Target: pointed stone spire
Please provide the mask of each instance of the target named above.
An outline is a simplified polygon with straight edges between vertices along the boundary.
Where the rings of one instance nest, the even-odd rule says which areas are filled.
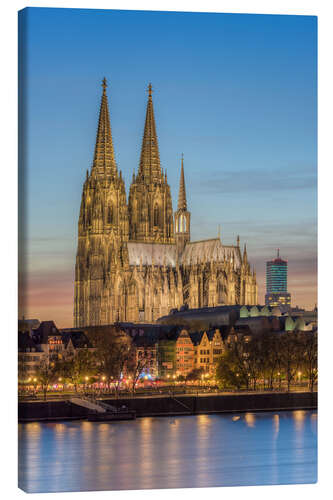
[[[240,245],[240,238],[238,234],[237,239],[237,247],[241,246]]]
[[[157,137],[152,98],[152,86],[150,82],[148,89],[148,99],[144,131],[141,153],[139,171],[139,176],[147,183],[161,182],[161,171]]]
[[[187,210],[186,190],[185,188],[184,167],[183,162],[184,158],[182,153],[181,164],[181,171],[179,188],[178,203],[178,210]]]
[[[101,102],[98,126],[95,149],[92,171],[92,173],[105,177],[113,177],[117,176],[117,168],[114,156],[114,152],[111,132],[109,111],[108,106],[108,101],[106,93],[107,83],[104,77],[102,84],[103,90]]]
[[[247,251],[246,244],[244,244],[243,259],[243,263],[247,263],[248,262],[247,257]]]

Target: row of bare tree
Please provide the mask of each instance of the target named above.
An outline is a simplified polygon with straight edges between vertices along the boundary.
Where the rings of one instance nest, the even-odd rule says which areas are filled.
[[[286,332],[282,334],[269,333],[250,337],[242,336],[230,344],[217,366],[216,376],[220,386],[224,387],[243,388],[256,390],[260,382],[264,388],[273,389],[284,384],[289,392],[292,383],[304,378],[307,382],[309,389],[312,392],[317,381],[317,332]]]
[[[43,362],[35,375],[36,383],[41,388],[45,398],[49,386],[60,381],[72,384],[76,393],[80,384],[86,384],[96,381],[102,381],[110,389],[111,380],[117,394],[122,379],[125,375],[130,381],[130,389],[134,392],[139,378],[147,367],[149,358],[145,355],[138,359],[136,355],[136,349],[130,338],[121,331],[116,329],[107,330],[96,327],[89,332],[89,336],[94,346],[94,349],[78,349],[73,357],[60,359],[54,363]]]

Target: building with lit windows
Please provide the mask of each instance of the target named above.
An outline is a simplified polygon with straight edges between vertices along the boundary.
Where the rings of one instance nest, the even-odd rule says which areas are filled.
[[[277,250],[277,256],[274,260],[266,262],[266,286],[265,305],[272,307],[279,307],[282,312],[287,312],[291,306],[291,296],[287,289],[288,262],[280,258],[279,249]]]
[[[182,329],[177,339],[176,344],[176,374],[185,376],[193,370],[195,366],[195,350],[190,336],[186,329]]]

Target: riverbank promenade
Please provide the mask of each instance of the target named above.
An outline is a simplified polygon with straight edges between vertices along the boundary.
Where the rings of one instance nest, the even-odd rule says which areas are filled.
[[[265,392],[223,393],[215,394],[201,393],[190,395],[178,394],[170,392],[169,394],[149,396],[141,395],[127,397],[123,395],[116,397],[109,396],[95,397],[96,402],[109,404],[118,409],[124,408],[135,413],[137,417],[206,414],[257,411],[272,411],[310,409],[317,409],[317,392]],[[63,398],[57,398],[51,397],[46,400],[37,399],[33,400],[19,400],[18,410],[20,422],[86,419],[91,412],[88,408],[73,402],[73,398],[64,396]]]

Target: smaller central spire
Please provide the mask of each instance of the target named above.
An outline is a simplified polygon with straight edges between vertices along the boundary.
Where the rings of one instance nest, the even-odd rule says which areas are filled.
[[[186,190],[185,186],[184,167],[184,156],[182,152],[181,163],[181,171],[179,188],[178,203],[178,210],[187,210]]]
[[[153,92],[152,88],[152,84],[150,83],[149,82],[148,89],[148,94],[149,98],[152,98],[152,92]]]

